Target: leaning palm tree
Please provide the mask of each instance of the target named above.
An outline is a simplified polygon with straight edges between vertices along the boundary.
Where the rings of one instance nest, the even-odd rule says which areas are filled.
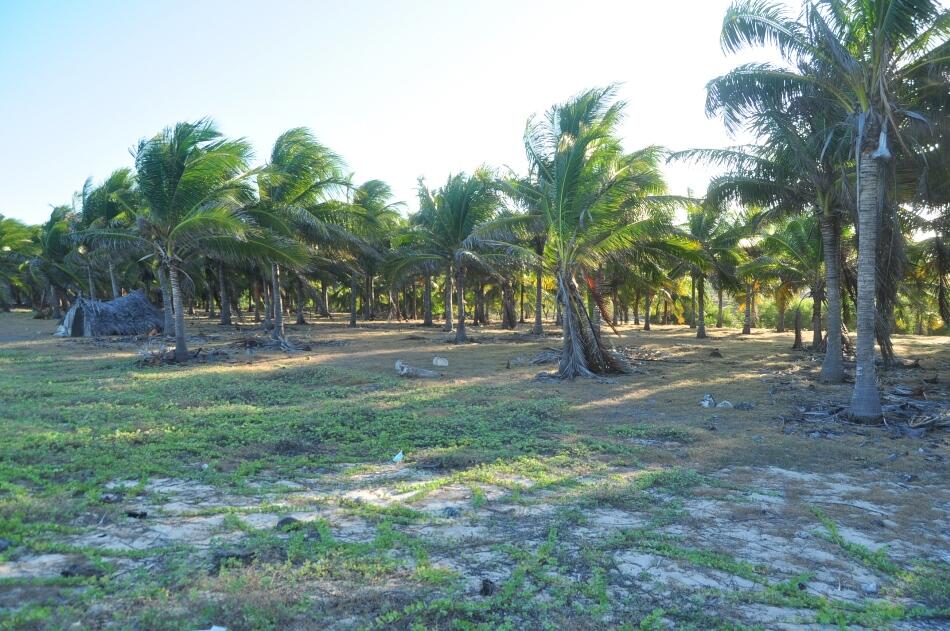
[[[137,179],[144,207],[137,217],[136,229],[139,236],[150,244],[168,276],[174,314],[176,344],[175,359],[184,362],[188,354],[181,281],[183,267],[189,259],[198,255],[209,246],[229,246],[246,238],[251,230],[239,211],[250,200],[251,191],[247,182],[247,164],[251,154],[250,144],[242,139],[234,140],[224,139],[211,120],[203,119],[196,122],[179,123],[140,143],[135,156]],[[98,236],[107,236],[108,231],[99,231]]]
[[[21,266],[37,252],[33,238],[34,230],[18,220],[0,215],[0,284],[0,307],[5,311],[9,311],[12,298],[12,288],[21,286]]]
[[[749,47],[776,45],[786,65],[746,64],[711,83],[709,106],[723,111],[727,124],[738,128],[747,116],[762,109],[763,100],[770,106],[790,102],[805,91],[817,89],[823,97],[843,110],[856,165],[856,201],[859,232],[856,379],[849,413],[858,420],[875,421],[881,417],[880,395],[877,388],[874,355],[877,235],[882,209],[894,195],[888,184],[887,170],[896,151],[908,157],[921,152],[935,140],[917,141],[909,128],[926,120],[944,116],[950,99],[947,81],[950,56],[948,9],[942,9],[938,0],[822,0],[808,3],[798,18],[787,15],[782,5],[758,0],[743,0],[731,6],[723,22],[722,46],[732,52]]]
[[[661,222],[652,214],[669,206],[669,198],[659,197],[666,191],[659,167],[661,152],[656,146],[631,153],[624,152],[616,133],[624,105],[616,100],[616,87],[585,91],[568,102],[552,107],[543,118],[529,120],[525,136],[525,143],[532,175],[522,188],[521,195],[544,219],[549,228],[548,252],[557,281],[559,299],[561,303],[564,340],[558,373],[563,378],[627,371],[622,360],[605,346],[581,296],[579,280],[592,291],[599,308],[603,304],[598,298],[597,271],[611,252],[639,250],[661,242]]]
[[[246,206],[245,211],[257,224],[267,229],[279,251],[284,252],[284,256],[269,256],[270,277],[274,323],[273,338],[283,341],[284,333],[280,286],[280,265],[302,264],[299,249],[303,243],[311,247],[310,258],[312,262],[319,258],[316,249],[351,239],[341,220],[345,205],[333,196],[345,190],[349,183],[343,172],[343,162],[336,154],[316,140],[310,131],[304,128],[294,128],[282,134],[275,143],[268,163],[257,175],[258,198]]]
[[[87,180],[81,195],[80,231],[101,228],[128,227],[136,210],[137,196],[134,185],[134,176],[130,168],[121,168],[116,170],[103,182],[97,186],[92,186],[91,180]],[[105,260],[113,298],[119,298],[120,287],[116,272],[116,258],[121,252],[111,251],[107,248],[100,254]],[[95,251],[95,243],[83,243],[92,249],[91,254]],[[83,238],[84,233],[80,232],[79,239]]]
[[[65,299],[66,289],[72,285],[80,287],[76,268],[69,264],[69,255],[73,252],[75,243],[72,237],[75,217],[71,206],[62,205],[53,208],[49,218],[33,236],[34,241],[33,254],[24,264],[27,273],[39,290],[37,293],[42,296],[49,292],[51,312],[52,317],[57,319],[62,317],[61,307]],[[38,305],[44,300],[39,300],[34,303]]]

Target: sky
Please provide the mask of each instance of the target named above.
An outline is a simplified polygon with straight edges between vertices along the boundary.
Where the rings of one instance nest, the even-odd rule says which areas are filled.
[[[223,1],[0,0],[0,213],[37,224],[47,218],[51,206],[69,202],[88,176],[99,182],[117,167],[132,166],[131,147],[175,122],[210,116],[225,135],[250,139],[261,164],[281,131],[303,125],[346,160],[355,182],[384,179],[410,212],[416,210],[416,180],[422,175],[431,188],[443,184],[450,173],[473,170],[481,165],[525,171],[523,133],[527,119],[587,88],[617,83],[627,107],[621,135],[628,150],[656,143],[672,150],[732,145],[720,121],[705,117],[705,83],[751,57],[727,57],[719,47],[719,28],[729,0],[479,0]],[[711,172],[707,168],[678,164],[665,168],[671,193],[703,192]]]

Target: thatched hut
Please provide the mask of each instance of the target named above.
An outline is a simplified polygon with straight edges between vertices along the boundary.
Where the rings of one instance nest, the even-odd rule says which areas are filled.
[[[154,330],[162,332],[164,321],[162,312],[149,302],[144,293],[140,290],[109,301],[101,301],[83,298],[77,299],[65,316],[55,335],[61,336],[86,337],[117,335],[142,335]]]

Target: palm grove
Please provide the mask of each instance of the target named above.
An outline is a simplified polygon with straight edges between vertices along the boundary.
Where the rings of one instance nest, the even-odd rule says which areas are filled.
[[[141,288],[165,311],[165,336],[174,337],[177,361],[189,358],[186,316],[200,311],[226,325],[252,318],[283,341],[287,320],[349,312],[350,327],[362,319],[418,319],[467,339],[466,323],[487,324],[496,313],[506,329],[524,325],[540,336],[551,318],[564,336],[557,375],[567,378],[625,372],[624,360],[612,350],[610,329],[620,325],[683,324],[696,328],[698,337],[737,318],[745,333],[766,320],[782,332],[793,318],[798,346],[806,306],[813,350],[824,352],[821,380],[841,383],[854,330],[855,379],[850,413],[858,420],[874,421],[882,415],[876,380],[875,346],[885,366],[894,361],[891,333],[944,329],[950,324],[947,115],[950,104],[950,13],[931,0],[813,0],[794,13],[779,5],[755,0],[733,4],[724,18],[721,40],[725,52],[775,50],[781,63],[747,63],[708,83],[707,112],[735,132],[754,137],[752,144],[670,153],[659,147],[625,148],[617,132],[624,110],[614,87],[591,89],[528,120],[524,137],[529,170],[519,174],[484,168],[451,176],[438,188],[419,180],[418,211],[406,214],[384,181],[353,182],[342,159],[304,128],[291,129],[279,137],[264,163],[254,166],[248,142],[224,137],[210,120],[180,123],[138,143],[132,169],[118,169],[98,185],[88,181],[70,204],[56,207],[39,227],[0,217],[0,300],[3,308],[30,306],[39,317],[57,318],[79,296],[103,299]],[[702,198],[672,196],[666,191],[661,169],[667,160],[702,162],[722,169]]]

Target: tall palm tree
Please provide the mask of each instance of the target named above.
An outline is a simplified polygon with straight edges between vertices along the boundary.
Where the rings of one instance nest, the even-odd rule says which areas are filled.
[[[224,139],[211,120],[203,119],[195,122],[183,122],[165,129],[150,139],[141,141],[135,155],[137,179],[144,207],[137,217],[137,234],[150,244],[168,276],[175,319],[176,361],[184,361],[188,354],[181,281],[183,266],[192,257],[198,256],[209,246],[229,246],[249,236],[250,227],[239,211],[250,199],[252,193],[247,181],[247,164],[252,152],[248,141]]]
[[[472,265],[490,268],[493,254],[489,249],[500,245],[482,235],[481,229],[490,232],[487,226],[501,206],[495,179],[487,169],[482,168],[469,175],[462,173],[449,176],[445,184],[433,194],[423,187],[420,194],[425,197],[414,232],[405,242],[415,242],[418,248],[414,260],[440,260],[447,270],[447,288],[454,279],[457,314],[456,343],[467,342],[465,319],[465,276]],[[452,310],[451,290],[446,290],[446,310],[449,318]]]
[[[835,140],[842,137],[844,129],[837,123],[842,113],[819,98],[813,90],[780,107],[774,104],[761,103],[763,109],[750,113],[746,125],[759,138],[756,145],[718,150],[693,150],[678,153],[675,157],[701,160],[725,167],[728,171],[712,179],[707,194],[707,201],[716,205],[736,201],[748,207],[767,208],[759,221],[770,222],[807,211],[818,219],[825,260],[825,283],[828,301],[828,332],[825,355],[819,378],[827,383],[840,383],[843,379],[840,261],[841,257],[841,229],[851,203],[841,165],[846,159]],[[712,94],[718,89],[715,80],[710,88]]]
[[[346,205],[333,197],[346,189],[349,184],[348,178],[343,174],[344,163],[336,154],[316,140],[307,128],[294,128],[283,133],[275,142],[268,163],[257,175],[258,198],[246,207],[246,213],[259,225],[265,228],[274,239],[273,247],[283,255],[268,254],[274,323],[273,337],[281,341],[284,336],[283,310],[280,287],[280,265],[302,265],[301,251],[302,243],[311,246],[310,259],[314,261],[317,254],[314,248],[328,248],[352,239],[342,220]]]
[[[760,109],[764,99],[771,107],[780,102],[789,102],[812,88],[847,114],[841,122],[847,126],[856,164],[856,199],[859,234],[856,377],[849,413],[858,420],[874,421],[882,417],[874,361],[877,232],[882,209],[894,191],[888,189],[886,170],[896,151],[912,155],[934,141],[918,142],[908,128],[946,112],[948,102],[947,75],[950,64],[947,11],[935,0],[819,0],[806,4],[799,18],[789,16],[781,5],[757,0],[743,0],[730,7],[723,22],[722,43],[731,53],[745,48],[776,45],[786,65],[744,64],[711,84],[710,106],[723,111],[728,126],[739,127],[746,116]]]
[[[661,197],[666,190],[659,168],[661,149],[652,147],[631,153],[624,153],[616,133],[624,105],[616,100],[616,87],[610,87],[585,91],[568,102],[552,107],[542,119],[529,119],[524,141],[533,175],[523,187],[522,196],[543,216],[549,232],[547,252],[557,279],[559,299],[561,303],[564,340],[558,374],[564,378],[625,371],[624,363],[605,346],[583,302],[579,288],[578,279],[597,294],[597,270],[611,252],[623,251],[634,252],[662,244],[660,223],[651,212],[669,207],[669,198]]]
[[[719,205],[707,203],[693,203],[687,209],[687,220],[682,232],[697,246],[698,263],[691,265],[691,275],[695,279],[698,298],[697,338],[706,338],[705,317],[705,282],[711,274],[717,281],[721,290],[726,285],[735,286],[734,270],[741,261],[742,255],[737,243],[748,231],[746,226],[733,220]]]

